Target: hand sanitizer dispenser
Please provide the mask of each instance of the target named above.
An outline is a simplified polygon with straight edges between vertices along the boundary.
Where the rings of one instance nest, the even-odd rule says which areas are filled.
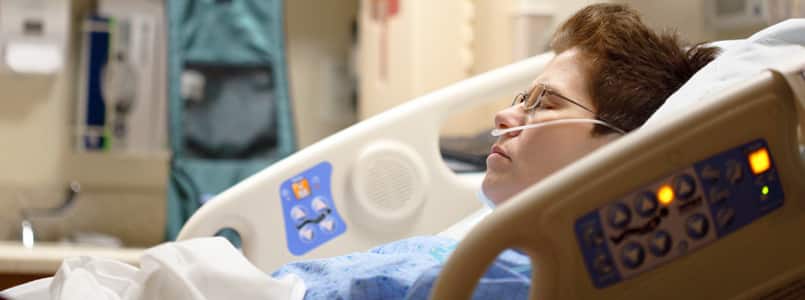
[[[70,0],[0,0],[0,52],[2,56],[0,71],[4,73],[31,75],[54,75],[64,67],[66,43],[69,32],[69,22]]]

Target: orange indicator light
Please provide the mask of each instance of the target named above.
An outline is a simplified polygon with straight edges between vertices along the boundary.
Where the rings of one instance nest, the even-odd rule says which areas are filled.
[[[657,192],[657,198],[662,205],[666,206],[670,205],[674,198],[674,192],[671,186],[667,184],[665,184],[660,187]]]
[[[769,154],[767,148],[763,147],[748,154],[748,158],[751,169],[753,174],[757,175],[766,171],[771,168],[771,163]]]

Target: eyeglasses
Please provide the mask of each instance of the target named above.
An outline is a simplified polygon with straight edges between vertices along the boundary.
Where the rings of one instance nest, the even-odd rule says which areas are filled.
[[[554,91],[544,84],[537,84],[533,89],[528,92],[519,93],[513,100],[511,106],[523,104],[527,112],[534,111],[542,106],[542,102],[546,95],[555,96],[573,104],[591,113],[596,114],[595,112],[576,101],[561,95]],[[579,118],[561,119],[544,122],[529,124],[508,128],[496,128],[490,133],[494,136],[500,136],[512,132],[519,131],[530,128],[534,128],[553,125],[572,123],[593,123],[610,129],[613,131],[622,135],[627,132],[609,123],[605,120],[597,118]]]
[[[514,98],[511,105],[524,104],[526,111],[533,111],[541,107],[543,103],[542,103],[545,96],[554,96],[571,103],[591,113],[595,113],[595,112],[576,101],[566,97],[554,91],[544,84],[538,84],[530,90],[531,91],[518,93]]]

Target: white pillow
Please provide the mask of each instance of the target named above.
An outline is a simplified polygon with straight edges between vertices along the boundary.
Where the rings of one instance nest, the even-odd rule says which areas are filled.
[[[721,48],[722,52],[718,57],[700,70],[671,96],[666,101],[647,121],[643,126],[650,126],[675,115],[684,113],[701,105],[714,98],[713,96],[728,87],[753,77],[763,71],[794,63],[805,64],[805,23],[805,19],[791,19],[766,28],[744,40],[721,41],[711,44]]]

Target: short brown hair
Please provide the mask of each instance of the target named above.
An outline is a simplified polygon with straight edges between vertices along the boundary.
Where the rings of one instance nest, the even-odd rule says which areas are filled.
[[[621,4],[594,4],[584,8],[568,19],[554,34],[551,45],[552,50],[557,53],[576,47],[589,59],[591,73],[589,90],[597,110],[597,117],[626,131],[630,131],[639,127],[663,104],[666,99],[702,67],[715,58],[719,49],[712,47],[705,47],[700,44],[685,49],[675,32],[667,31],[656,33],[645,25],[637,11]],[[596,126],[592,135],[608,133],[609,129],[602,126]]]

